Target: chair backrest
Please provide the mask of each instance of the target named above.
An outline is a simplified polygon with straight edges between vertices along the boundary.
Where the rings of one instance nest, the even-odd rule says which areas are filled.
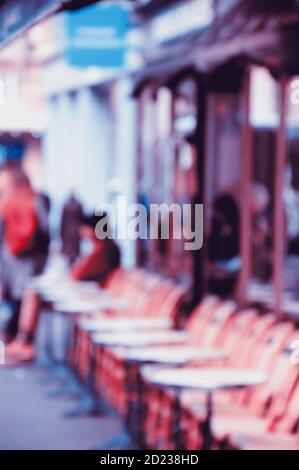
[[[156,283],[151,290],[148,296],[146,304],[144,308],[143,315],[148,316],[152,316],[159,315],[160,309],[161,304],[170,293],[171,289],[169,285],[165,281],[161,281],[163,282]]]
[[[116,295],[123,289],[127,281],[127,271],[126,271],[122,268],[118,268],[111,273],[106,281],[105,286],[106,290],[107,288],[111,294]]]
[[[230,322],[233,321],[233,318],[236,311],[236,303],[232,301],[225,301],[220,303],[213,312],[209,325],[205,332],[205,334],[201,336],[199,344],[202,347],[222,347],[224,342],[225,338],[230,326]]]
[[[299,337],[299,333],[295,333],[288,338],[284,348],[277,357],[274,368],[271,373],[267,382],[262,386],[255,389],[250,401],[250,409],[256,414],[265,416],[266,413],[270,422],[277,416],[282,416],[285,411],[292,392],[297,381],[299,369],[291,362],[291,353],[289,346],[293,340]]]
[[[243,343],[247,336],[258,321],[258,317],[257,312],[253,309],[247,309],[238,312],[235,316],[234,320],[231,324],[227,335],[223,344],[223,347],[228,351],[229,355],[229,359],[228,364],[234,366],[241,351],[243,347]]]
[[[159,282],[158,278],[150,275],[146,275],[144,271],[140,269],[130,271],[126,271],[121,278],[120,281],[122,285],[120,288],[118,287],[112,291],[114,297],[126,299],[128,302],[128,307],[125,311],[123,310],[111,312],[115,315],[129,316],[134,315],[143,315],[143,312],[146,307],[148,301],[149,301],[151,289]]]
[[[168,318],[175,318],[182,303],[186,294],[186,292],[182,287],[178,286],[172,286],[169,293],[159,305],[157,305],[157,309],[153,313],[157,316]]]
[[[130,305],[130,314],[134,316],[145,316],[152,301],[153,296],[160,283],[159,277],[149,275],[145,272],[141,272],[137,279],[136,278],[134,287],[128,295],[128,301]]]
[[[234,357],[234,367],[246,368],[251,367],[254,359],[256,355],[259,356],[260,352],[264,347],[267,341],[269,333],[273,327],[276,322],[276,318],[273,314],[269,314],[258,318],[252,328],[246,335],[243,339],[241,348],[237,357]]]
[[[201,301],[195,308],[192,312],[187,322],[186,327],[191,343],[195,345],[199,343],[206,330],[209,326],[213,314],[215,310],[220,304],[219,299],[214,296],[208,296]]]
[[[135,289],[137,276],[138,276],[138,270],[118,270],[114,277],[112,274],[112,282],[108,283],[108,288],[113,295],[117,297],[124,297],[130,295],[131,289]]]
[[[287,343],[288,339],[294,331],[294,325],[290,322],[276,323],[269,332],[269,334],[265,346],[258,357],[254,358],[256,359],[254,366],[256,369],[264,371],[270,374],[276,365],[276,361],[279,355],[283,350]]]
[[[293,324],[286,322],[284,323],[275,323],[266,330],[266,333],[261,340],[257,344],[253,344],[249,354],[244,365],[244,362],[241,367],[251,368],[265,372],[269,378],[276,365],[279,356],[283,350],[288,339],[294,330]],[[257,387],[242,391],[236,394],[235,400],[236,402],[248,405],[258,393],[260,387]]]
[[[281,420],[277,421],[276,431],[285,432],[289,433],[294,432],[299,433],[299,365],[293,367],[297,367],[297,379],[296,384],[291,393],[288,402],[285,412]]]

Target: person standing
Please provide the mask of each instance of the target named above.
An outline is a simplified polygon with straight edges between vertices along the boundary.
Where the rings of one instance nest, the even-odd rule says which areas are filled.
[[[13,341],[17,333],[22,295],[27,284],[31,277],[42,272],[47,258],[49,242],[49,237],[45,214],[43,214],[43,207],[39,202],[38,195],[34,192],[26,175],[19,166],[5,168],[1,171],[0,186],[0,214],[2,222],[2,231],[0,251],[1,278],[3,299],[11,305],[11,316],[5,328],[4,337],[7,342]]]
[[[72,265],[78,257],[80,252],[80,227],[82,222],[83,216],[83,211],[82,207],[80,203],[75,196],[72,194],[66,202],[63,208],[62,215],[60,232],[62,245],[62,253],[66,258]]]

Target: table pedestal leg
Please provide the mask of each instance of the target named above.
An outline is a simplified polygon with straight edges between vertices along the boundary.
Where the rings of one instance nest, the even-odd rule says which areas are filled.
[[[211,425],[212,425],[213,406],[212,397],[212,392],[208,392],[206,398],[206,417],[204,422],[200,424],[200,432],[203,436],[203,444],[202,449],[205,450],[211,450],[212,446],[213,438]]]
[[[124,386],[125,390],[127,394],[127,406],[124,426],[122,431],[117,435],[113,438],[108,441],[104,442],[101,446],[96,446],[91,450],[136,450],[136,447],[130,437],[130,433],[134,435],[135,410],[133,400],[133,395],[135,390],[136,384],[131,383],[130,378],[131,374],[130,373],[134,365],[135,364],[125,360],[124,366],[126,371],[125,375],[126,379]]]
[[[173,414],[174,418],[173,423],[173,438],[175,445],[175,449],[178,450],[183,450],[184,446],[182,436],[182,429],[181,416],[182,414],[180,395],[179,391],[176,391],[175,394],[173,402]]]
[[[95,390],[96,372],[96,364],[97,360],[96,355],[96,346],[91,343],[91,349],[89,363],[89,370],[87,380],[87,390],[83,391],[81,400],[80,400],[79,404],[64,413],[64,416],[71,418],[82,416],[99,416],[103,414],[103,410],[101,406],[101,397],[97,396],[97,391]]]
[[[128,395],[128,399],[126,417],[126,427],[129,433],[133,438],[134,442],[138,445],[138,448],[143,449],[145,445],[143,433],[144,414],[143,387],[143,381],[140,372],[139,362],[132,361],[127,364],[127,382],[126,387]]]

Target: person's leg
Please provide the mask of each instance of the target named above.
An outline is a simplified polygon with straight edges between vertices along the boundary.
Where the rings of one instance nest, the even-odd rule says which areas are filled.
[[[9,362],[15,363],[34,360],[35,356],[34,339],[36,329],[39,317],[41,300],[37,292],[31,288],[27,288],[24,293],[20,311],[19,328],[16,338],[6,349],[6,356]]]
[[[41,302],[40,296],[38,294],[35,290],[31,288],[27,288],[24,293],[22,301],[20,313],[19,328],[17,339],[18,341],[26,343],[31,343],[33,342],[39,318]]]

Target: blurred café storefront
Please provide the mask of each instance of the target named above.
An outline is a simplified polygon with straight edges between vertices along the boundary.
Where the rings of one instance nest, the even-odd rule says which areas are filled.
[[[164,2],[138,0],[131,3],[131,19],[140,25],[143,35],[143,66],[122,68],[120,74],[102,73],[85,63],[86,69],[62,68],[61,58],[71,60],[75,57],[59,49],[54,52],[36,47],[40,54],[51,54],[41,59],[50,118],[49,132],[43,145],[50,192],[57,195],[57,187],[63,187],[64,196],[76,181],[88,194],[89,208],[99,201],[109,201],[109,193],[127,195],[128,202],[193,204],[204,203],[204,249],[187,253],[181,240],[139,240],[136,252],[137,264],[167,276],[187,287],[191,303],[198,301],[207,290],[209,266],[207,245],[212,217],[212,203],[216,197],[226,192],[232,194],[240,208],[240,264],[235,295],[241,304],[256,303],[281,315],[286,313],[298,315],[299,257],[299,148],[299,120],[298,87],[299,62],[294,45],[299,41],[299,0],[251,2],[247,0],[168,0]],[[1,43],[5,42],[55,11],[72,10],[94,2],[46,0],[20,2],[12,0],[0,4]],[[29,47],[34,48],[34,43],[47,44],[41,33],[33,29],[29,35]],[[135,261],[135,244],[130,242],[125,248],[130,254],[130,265]],[[81,51],[76,60],[85,60],[87,51]],[[68,155],[62,164],[60,155]],[[64,148],[57,146],[58,137]],[[108,2],[96,2],[98,7]],[[57,82],[58,72],[63,81]],[[80,145],[75,137],[80,134]]]
[[[134,176],[135,102],[131,96],[131,78],[127,73],[138,65],[138,47],[134,46],[139,35],[130,21],[130,2],[63,1],[47,0],[20,2],[15,0],[0,4],[1,44],[21,42],[24,52],[23,58],[16,57],[16,66],[23,71],[33,67],[38,73],[47,121],[44,125],[41,142],[43,186],[52,200],[51,221],[54,237],[59,225],[61,209],[67,198],[74,192],[87,212],[93,212],[97,206],[107,203],[117,205],[120,196],[125,197],[128,204],[134,202]],[[120,240],[125,266],[132,266],[135,262],[135,245],[131,240]]]
[[[140,241],[138,248],[138,263],[169,276],[187,286],[195,303],[207,290],[208,260],[207,240],[211,221],[212,202],[220,193],[229,192],[238,202],[241,216],[240,267],[235,295],[241,304],[256,303],[281,315],[285,313],[298,314],[298,268],[299,254],[297,250],[298,228],[296,221],[298,217],[299,107],[295,99],[296,77],[299,73],[299,61],[293,50],[299,35],[299,6],[297,1],[279,2],[272,1],[254,2],[243,1],[219,2],[191,0],[187,2],[167,2],[167,7],[153,1],[136,9],[146,34],[144,55],[146,65],[136,77],[134,95],[138,102],[137,191],[139,201],[159,203],[187,203],[202,202],[204,206],[205,246],[200,252],[185,252],[181,241]]]

